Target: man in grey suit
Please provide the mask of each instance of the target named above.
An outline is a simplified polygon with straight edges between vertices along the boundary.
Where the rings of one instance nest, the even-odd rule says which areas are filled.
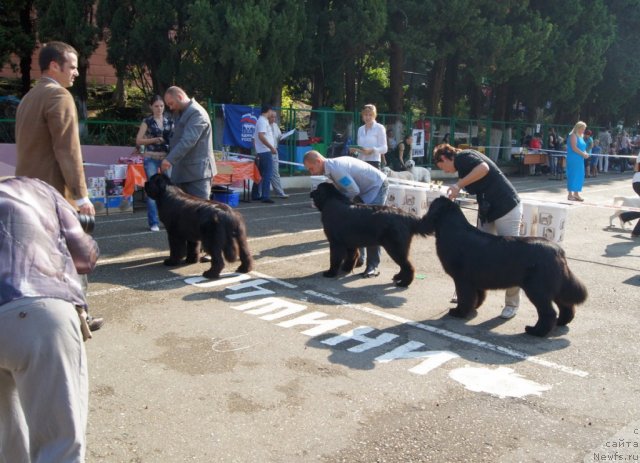
[[[217,172],[213,152],[212,129],[210,118],[206,110],[192,98],[188,97],[184,90],[176,86],[172,86],[165,92],[164,99],[167,106],[174,114],[174,129],[170,141],[169,152],[166,158],[161,162],[161,169],[164,173],[171,168],[171,180],[185,192],[204,199],[210,198],[212,179]]]

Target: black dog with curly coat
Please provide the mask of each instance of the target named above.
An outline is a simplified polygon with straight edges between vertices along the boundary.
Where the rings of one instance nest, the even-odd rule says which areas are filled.
[[[393,280],[398,286],[407,287],[414,280],[415,269],[409,259],[409,252],[413,234],[426,235],[424,220],[394,207],[354,204],[332,184],[324,182],[320,184],[311,194],[314,204],[321,212],[321,218],[326,236],[330,246],[330,268],[322,274],[326,277],[337,277],[340,268],[347,273],[352,271],[359,255],[358,247],[382,246],[393,260],[400,266],[400,272],[393,276]]]
[[[458,303],[457,307],[450,310],[450,316],[465,317],[483,303],[487,289],[501,289],[520,286],[538,311],[538,320],[535,326],[526,326],[525,330],[529,335],[546,336],[555,326],[568,324],[575,317],[575,305],[584,302],[587,297],[587,289],[572,273],[568,267],[564,251],[556,244],[544,238],[532,237],[502,237],[482,232],[468,222],[458,205],[446,198],[440,197],[433,201],[426,215],[427,230],[429,234],[435,233],[437,254],[445,271],[454,279]],[[551,302],[557,303],[559,314],[558,318]]]
[[[155,174],[145,184],[145,191],[149,198],[153,199],[157,202],[159,217],[167,231],[171,256],[164,261],[164,265],[173,266],[198,262],[201,246],[211,257],[211,268],[203,273],[204,278],[217,279],[224,266],[223,255],[229,263],[237,261],[239,256],[241,263],[236,272],[246,273],[252,270],[253,262],[247,243],[245,223],[241,215],[225,204],[202,199],[188,194],[173,184],[165,174]]]

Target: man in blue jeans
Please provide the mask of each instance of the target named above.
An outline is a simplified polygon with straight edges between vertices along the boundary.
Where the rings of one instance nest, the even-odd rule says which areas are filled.
[[[305,154],[303,162],[308,171],[313,175],[326,175],[340,191],[353,201],[371,205],[385,205],[388,191],[388,182],[384,173],[362,160],[347,156],[329,159],[324,158],[319,152],[312,150]],[[378,267],[380,263],[381,250],[379,246],[366,247],[366,257],[367,263],[365,271],[362,275],[364,278],[377,277],[379,273]],[[357,267],[363,264],[364,249],[360,249],[361,257],[356,264]]]
[[[271,124],[269,123],[269,119],[274,111],[270,105],[263,105],[261,109],[261,114],[257,121],[256,128],[254,135],[254,145],[256,153],[256,161],[261,176],[261,180],[258,184],[254,183],[251,196],[253,200],[260,200],[264,203],[272,204],[274,201],[270,199],[270,193],[271,179],[273,172],[273,167],[272,154],[277,154],[276,142]]]

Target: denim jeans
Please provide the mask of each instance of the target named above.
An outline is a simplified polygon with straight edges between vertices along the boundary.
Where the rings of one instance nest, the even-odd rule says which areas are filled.
[[[271,180],[273,169],[272,152],[262,152],[257,154],[256,158],[258,169],[261,176],[261,180],[259,184],[253,183],[251,197],[253,200],[262,199],[262,200],[269,199],[270,193]]]
[[[159,227],[159,220],[157,206],[155,201],[147,196],[147,215],[149,228],[155,225]],[[153,159],[149,157],[144,157],[144,168],[147,179],[151,178],[154,174],[158,173],[159,168],[162,161],[158,159]]]

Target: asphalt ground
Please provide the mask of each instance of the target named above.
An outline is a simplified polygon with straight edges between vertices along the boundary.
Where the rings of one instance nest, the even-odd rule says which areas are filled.
[[[292,190],[290,199],[276,199],[276,204],[242,203],[238,208],[247,222],[249,242],[256,264],[252,274],[239,276],[232,273],[237,265],[226,265],[224,278],[213,282],[200,278],[206,263],[168,269],[161,262],[168,254],[166,233],[147,231],[145,210],[99,217],[94,235],[102,252],[96,271],[90,276],[89,301],[92,313],[106,318],[105,326],[86,345],[89,359],[90,389],[87,462],[557,462],[638,461],[640,457],[640,391],[638,327],[640,319],[640,240],[632,240],[628,229],[608,228],[613,195],[633,196],[630,173],[612,173],[586,180],[583,194],[587,203],[571,203],[563,245],[572,271],[589,287],[589,298],[568,327],[555,329],[546,340],[524,335],[524,325],[536,323],[536,310],[524,295],[518,316],[508,321],[499,318],[504,292],[491,292],[473,320],[459,320],[447,316],[454,283],[443,271],[434,250],[434,237],[414,239],[411,254],[418,276],[409,288],[396,288],[390,279],[398,268],[384,252],[380,277],[366,280],[355,274],[327,280],[320,273],[328,268],[329,255],[318,212],[310,206],[308,190]],[[541,177],[511,177],[521,197],[567,203],[564,182]],[[473,222],[477,213],[465,210]]]

